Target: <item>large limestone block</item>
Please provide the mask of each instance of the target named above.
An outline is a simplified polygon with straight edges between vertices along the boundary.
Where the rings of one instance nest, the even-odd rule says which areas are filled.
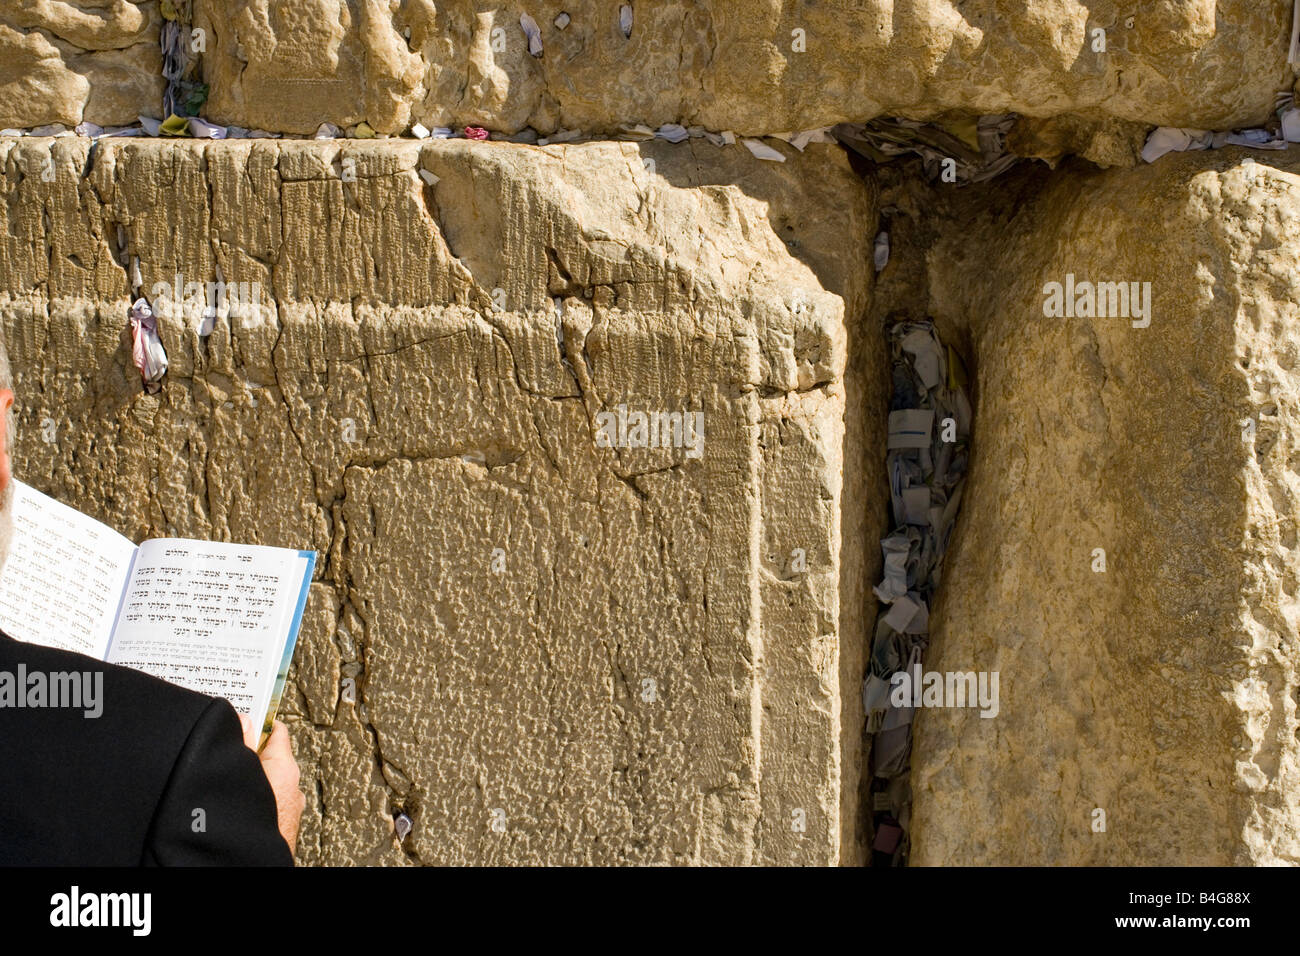
[[[1297,593],[1300,577],[1297,548],[1300,318],[1300,160],[1231,151],[1168,157],[1148,168],[1100,173],[1079,168],[1025,182],[1009,181],[985,212],[955,226],[930,254],[931,307],[974,352],[978,380],[973,462],[955,549],[950,551],[927,670],[1000,672],[1000,712],[992,719],[965,708],[920,711],[914,754],[914,861],[923,864],[1262,864],[1300,861],[1300,766],[1297,761]],[[1135,327],[1133,318],[1046,318],[1044,287],[1072,274],[1077,282],[1151,282],[1150,327]]]
[[[161,21],[157,0],[134,2],[126,0],[32,0],[0,6],[0,127],[30,128],[57,122],[72,127],[84,120],[104,126],[133,124],[140,114],[156,115],[161,106],[162,86],[159,34]]]
[[[0,144],[0,311],[20,394],[17,474],[137,538],[173,534],[317,548],[321,556],[286,701],[309,801],[299,859],[309,863],[828,863],[856,861],[865,543],[881,532],[880,495],[863,491],[863,469],[882,453],[882,379],[867,385],[860,371],[882,353],[878,336],[857,327],[866,306],[875,200],[838,149],[815,147],[783,166],[756,161],[741,147],[609,144],[547,148],[475,143],[101,142],[90,162],[86,142],[63,139]],[[128,354],[126,274],[113,258],[120,230],[157,308],[174,281],[258,283],[266,309],[232,317],[200,340],[186,315],[162,319],[171,368],[161,393],[145,396]],[[702,444],[673,447],[603,447],[600,415],[620,409],[703,414]],[[412,816],[416,828],[400,849],[391,832],[395,810]],[[53,155],[58,180],[9,174],[40,169]]]
[[[600,133],[627,123],[679,122],[755,134],[795,130],[889,114],[931,118],[950,110],[1067,118],[1071,124],[1108,129],[1116,121],[1214,128],[1256,124],[1269,116],[1275,93],[1293,82],[1286,64],[1292,5],[1290,0],[1172,0],[1158,4],[1035,0],[1010,5],[999,0],[894,2],[775,0],[743,3],[697,0],[634,4],[630,37],[620,28],[619,3],[555,1],[489,7],[465,0],[387,4],[355,0],[196,0],[195,22],[211,37],[203,71],[213,88],[209,111],[222,122],[309,134],[324,120],[345,126],[364,120],[381,132],[399,133],[413,123],[454,126],[473,124],[513,133],[528,124],[546,133],[560,127]],[[541,29],[542,56],[531,56],[519,14],[531,15]],[[570,19],[562,30],[554,21],[563,11]]]

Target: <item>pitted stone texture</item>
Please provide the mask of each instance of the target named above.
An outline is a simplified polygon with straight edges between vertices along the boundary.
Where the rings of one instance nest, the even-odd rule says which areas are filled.
[[[914,754],[914,861],[923,864],[1267,864],[1300,862],[1300,767],[1297,760],[1298,590],[1296,450],[1300,395],[1294,372],[1300,357],[1300,162],[1234,150],[1167,157],[1142,169],[1095,173],[1076,168],[1023,184],[1011,179],[989,198],[990,212],[957,224],[929,250],[930,306],[957,340],[969,336],[978,373],[973,467],[935,621],[927,670],[1000,672],[1000,714],[987,720],[968,708],[919,711]],[[1151,281],[1154,306],[1149,328],[1133,328],[1131,318],[1044,318],[1044,286],[1071,273],[1080,281]],[[1105,573],[1094,572],[1095,549],[1105,549]],[[1096,809],[1105,811],[1105,832],[1093,832]]]
[[[163,85],[159,41],[161,18],[156,0],[136,3],[125,0],[22,0],[0,6],[0,127],[30,128],[56,123],[72,127],[85,120],[104,126],[132,124],[142,114],[153,116],[160,110]]]
[[[218,121],[308,135],[324,120],[346,126],[365,120],[379,132],[399,133],[417,121],[429,126],[480,125],[508,133],[530,125],[545,133],[560,127],[600,134],[626,123],[681,123],[759,135],[895,114],[926,120],[946,113],[1018,113],[1037,118],[1064,116],[1105,129],[1115,121],[1212,128],[1254,125],[1270,117],[1275,93],[1295,80],[1286,66],[1291,0],[1171,0],[1158,4],[1040,0],[1009,4],[997,0],[893,2],[769,0],[741,4],[712,0],[636,3],[630,38],[619,27],[619,4],[560,1],[488,7],[468,0],[382,4],[357,0],[196,0],[195,23],[210,32],[204,71],[212,87],[210,111]],[[522,11],[537,20],[544,44],[541,58],[531,57],[519,20]],[[562,10],[572,18],[564,30],[553,23]]]
[[[318,549],[321,557],[285,702],[309,800],[299,855],[304,863],[831,863],[856,861],[865,540],[878,536],[884,515],[862,488],[862,465],[883,453],[882,405],[882,379],[868,391],[847,354],[881,355],[879,337],[856,325],[866,306],[875,200],[838,149],[815,147],[782,167],[697,143],[536,148],[490,143],[101,142],[90,164],[85,141],[61,139],[1,143],[0,307],[21,403],[15,471],[27,481],[110,522],[135,540],[169,533]],[[157,308],[173,282],[259,283],[268,309],[223,321],[202,341],[185,318],[164,313],[161,332],[172,365],[161,393],[145,396],[128,354],[126,274],[113,258],[119,226]],[[703,452],[599,447],[595,415],[618,409],[704,412]],[[392,835],[392,813],[403,809],[416,827],[400,849]],[[42,169],[53,156],[57,181],[8,173]]]

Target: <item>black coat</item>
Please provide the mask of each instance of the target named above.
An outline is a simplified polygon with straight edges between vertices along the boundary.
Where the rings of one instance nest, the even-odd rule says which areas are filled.
[[[199,865],[292,865],[292,854],[278,831],[275,798],[256,755],[244,745],[237,715],[228,702],[192,692],[140,672],[72,653],[19,642],[0,633],[0,671],[16,675],[21,662],[28,672],[103,672],[102,715],[86,718],[84,710],[59,707],[21,708],[0,705],[0,865],[154,866]]]

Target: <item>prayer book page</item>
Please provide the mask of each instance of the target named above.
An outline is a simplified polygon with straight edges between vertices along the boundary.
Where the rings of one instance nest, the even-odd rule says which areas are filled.
[[[274,714],[267,712],[290,659],[314,563],[314,553],[271,547],[167,538],[143,542],[127,584],[107,661],[131,667],[200,692],[226,698],[241,713],[269,721]]]
[[[268,734],[291,661],[315,563],[315,551],[179,539],[153,539],[138,547],[107,526],[15,480],[13,509],[14,529],[9,556],[0,572],[0,629],[14,639],[72,651],[144,671],[193,690],[228,699],[236,709],[261,721]]]
[[[85,654],[103,660],[107,651],[123,590],[137,549],[134,544],[111,528],[15,480],[13,510],[14,530],[9,555],[0,574],[0,629],[15,639]]]

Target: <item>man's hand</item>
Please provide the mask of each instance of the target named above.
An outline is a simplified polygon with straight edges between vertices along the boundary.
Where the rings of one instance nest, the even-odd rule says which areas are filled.
[[[286,726],[279,720],[274,721],[273,729],[262,752],[256,751],[261,729],[249,718],[240,713],[239,717],[243,731],[245,744],[257,754],[275,797],[278,816],[278,829],[291,850],[295,852],[301,817],[306,805],[305,797],[299,788],[300,772],[293,755]]]

